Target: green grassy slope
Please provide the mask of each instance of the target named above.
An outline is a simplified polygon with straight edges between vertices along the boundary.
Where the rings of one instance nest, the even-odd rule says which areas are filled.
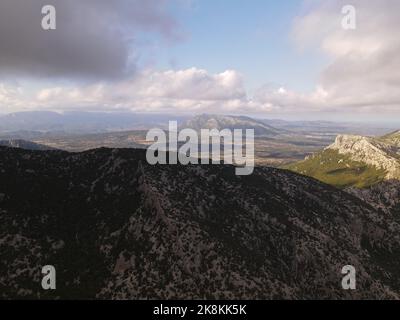
[[[340,154],[335,150],[331,150],[327,149],[310,157],[303,161],[285,166],[284,168],[304,175],[312,177],[328,184],[333,185],[339,188],[351,187],[366,188],[384,180],[385,174],[385,170],[380,170],[375,167],[366,165],[362,163],[351,160],[349,156]]]

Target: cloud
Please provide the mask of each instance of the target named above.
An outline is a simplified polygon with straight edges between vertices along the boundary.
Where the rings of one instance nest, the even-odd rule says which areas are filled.
[[[310,94],[297,92],[284,87],[278,87],[268,85],[270,86],[263,86],[257,90],[252,100],[253,104],[264,109],[266,108],[270,111],[278,113],[305,112],[320,112],[327,106],[326,101],[327,103],[328,94],[323,87],[319,86]]]
[[[137,54],[136,41],[128,36],[141,30],[156,32],[166,39],[173,40],[179,38],[179,29],[174,20],[169,17],[164,1],[117,0],[112,2],[104,0],[84,0],[73,6],[67,1],[53,0],[59,11],[58,31],[61,38],[40,29],[40,10],[38,10],[39,20],[29,18],[33,9],[41,1],[3,0],[0,4],[0,42],[5,44],[0,51],[0,73],[31,73],[34,77],[54,75],[65,78],[78,76],[91,77],[95,80],[83,86],[76,82],[65,82],[52,86],[36,84],[39,89],[29,91],[17,85],[0,85],[0,106],[3,112],[26,110],[128,110],[154,112],[183,112],[308,114],[339,113],[366,113],[400,115],[400,38],[397,33],[400,21],[400,2],[396,0],[353,0],[352,5],[357,9],[357,30],[346,30],[342,28],[342,7],[349,3],[341,0],[308,0],[305,12],[294,21],[292,38],[301,50],[317,51],[327,56],[331,62],[321,70],[313,92],[297,92],[283,86],[263,86],[250,95],[246,90],[244,79],[238,71],[230,70],[215,74],[196,68],[161,71],[136,69],[136,73],[130,73],[129,62]],[[12,18],[21,10],[26,23],[18,27],[20,19],[3,19],[4,9],[16,3],[7,14]],[[15,37],[10,37],[10,30],[14,30]],[[106,81],[114,77],[114,81]]]
[[[311,106],[315,105],[322,110],[334,110],[341,111],[346,110],[375,112],[396,111],[400,113],[400,41],[397,30],[400,22],[400,2],[396,0],[375,0],[369,1],[355,0],[350,3],[356,8],[357,18],[357,30],[344,30],[341,26],[342,15],[341,10],[343,6],[347,5],[349,1],[313,1],[309,12],[296,20],[293,33],[297,44],[303,49],[316,47],[330,57],[332,62],[321,72],[318,87],[320,91],[324,92],[323,99],[316,100],[309,96]],[[314,92],[312,96],[322,98]],[[305,103],[299,98],[298,104]]]
[[[222,73],[211,75],[205,70],[192,68],[184,70],[160,72],[149,72],[145,73],[138,79],[134,79],[132,85],[138,90],[137,94],[143,97],[157,97],[169,99],[190,100],[228,100],[245,98],[246,95],[241,75],[237,72],[233,70],[228,70]]]
[[[12,111],[20,109],[24,107],[24,100],[21,88],[20,88],[16,86],[5,85],[4,83],[0,83],[0,105],[3,112],[12,112]]]
[[[78,109],[102,111],[125,110],[155,112],[160,111],[176,112],[211,111],[232,111],[245,108],[248,101],[244,87],[242,76],[236,71],[228,70],[218,74],[211,74],[204,70],[192,68],[183,70],[153,71],[149,70],[143,71],[128,79],[122,79],[118,81],[92,83],[84,86],[72,85],[42,87],[32,93],[21,92],[17,95],[12,93],[11,87],[4,91],[3,97],[0,89],[0,106],[4,107],[6,103],[14,111],[28,110],[58,110],[62,111]]]
[[[4,77],[9,75],[39,77],[84,78],[100,79],[118,78],[134,71],[136,67],[135,63],[139,54],[139,42],[136,38],[140,32],[152,32],[167,40],[174,41],[180,37],[179,28],[176,21],[169,15],[166,0],[83,0],[79,1],[59,0],[1,0],[0,5],[0,76]],[[52,31],[44,31],[41,27],[42,15],[41,10],[44,5],[54,5],[57,13],[57,29]]]

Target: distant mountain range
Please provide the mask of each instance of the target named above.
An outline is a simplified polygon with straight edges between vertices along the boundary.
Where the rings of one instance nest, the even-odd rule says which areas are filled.
[[[322,133],[315,129],[315,133],[310,132],[306,134],[298,131],[291,131],[283,128],[279,128],[266,124],[264,120],[258,120],[241,116],[205,115],[183,118],[172,115],[166,116],[138,115],[137,119],[135,114],[115,114],[111,115],[91,113],[83,113],[81,120],[78,113],[58,114],[38,112],[40,113],[21,113],[0,117],[0,139],[7,140],[22,139],[55,148],[72,152],[79,152],[101,147],[120,148],[146,148],[151,142],[146,141],[146,134],[149,128],[159,128],[168,130],[168,120],[178,120],[180,128],[192,128],[196,130],[207,129],[254,129],[256,136],[255,146],[256,152],[256,164],[261,165],[278,166],[299,160],[333,142],[335,135]],[[125,124],[136,129],[130,130],[122,130],[123,126],[117,127],[118,119],[124,117]],[[5,118],[8,129],[13,128],[18,131],[1,131]],[[99,117],[102,124],[98,126],[94,125]],[[32,116],[32,122],[28,121]],[[312,123],[316,127],[318,123]],[[142,124],[138,125],[140,120]]]
[[[243,130],[248,129],[253,129],[256,136],[275,136],[279,134],[287,133],[287,130],[278,129],[264,123],[264,122],[253,119],[248,117],[242,116],[211,115],[207,114],[195,116],[193,118],[185,122],[180,126],[183,128],[190,128],[199,131],[202,129],[215,129],[219,130],[228,129],[232,130],[239,129]]]
[[[292,121],[273,119],[260,119],[264,123],[277,128],[303,135],[318,135],[333,136],[335,137],[340,134],[348,134],[370,136],[380,136],[385,134],[398,128],[398,125],[393,124],[365,123],[338,121],[337,122],[331,121]]]
[[[159,127],[164,128],[168,124],[168,120],[171,119],[171,115],[155,114],[144,114],[128,112],[115,112],[111,113],[101,112],[69,112],[61,113],[45,111],[37,111],[33,112],[22,112],[9,114],[0,116],[0,134],[5,135],[17,136],[22,133],[34,135],[47,133],[58,134],[77,134],[100,133],[115,131],[138,130],[149,129],[153,127]],[[189,118],[185,116],[173,115],[172,120],[184,121]],[[24,139],[29,138],[25,135],[20,137]]]
[[[69,153],[61,151],[30,151],[0,146],[0,298],[49,299],[203,299],[400,299],[400,238],[400,225],[389,215],[383,219],[380,212],[353,196],[316,180],[287,171],[265,167],[257,168],[252,176],[236,177],[232,166],[151,166],[146,163],[144,150],[124,149],[99,149],[81,153]],[[41,290],[41,266],[53,264],[57,271],[57,291]],[[342,267],[350,264],[357,268],[357,290],[344,291],[341,286]]]
[[[54,150],[56,149],[45,145],[39,144],[32,142],[24,140],[18,139],[11,139],[9,140],[0,140],[0,146],[8,147],[13,148],[17,148],[29,150]]]
[[[143,130],[154,128],[167,128],[170,120],[178,121],[180,125],[186,122],[188,126],[197,129],[209,126],[213,128],[234,127],[241,128],[253,125],[257,135],[274,135],[286,132],[292,132],[302,135],[316,135],[334,137],[339,134],[348,133],[364,135],[380,135],[391,130],[392,126],[362,124],[358,123],[342,123],[322,121],[292,121],[269,119],[257,119],[243,116],[223,115],[205,115],[195,116],[191,115],[120,112],[84,112],[74,111],[61,113],[46,111],[36,111],[32,112],[22,112],[0,115],[0,137],[9,138],[33,140],[31,139],[59,135],[74,135],[104,133],[120,131]]]

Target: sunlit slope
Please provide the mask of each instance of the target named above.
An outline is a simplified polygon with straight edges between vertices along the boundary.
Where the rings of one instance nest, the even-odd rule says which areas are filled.
[[[330,184],[340,188],[351,187],[364,188],[373,185],[382,181],[385,179],[385,170],[376,168],[376,167],[367,165],[361,162],[351,160],[351,156],[339,154],[339,151],[327,149],[322,152],[316,154],[303,161],[286,166],[285,168],[304,175],[312,177],[328,184]]]
[[[377,138],[373,138],[360,136],[342,135],[338,136],[335,142],[324,150],[309,157],[303,161],[286,166],[285,168],[317,179],[340,188],[350,187],[365,188],[386,180],[400,180],[400,133],[396,132],[385,136]]]

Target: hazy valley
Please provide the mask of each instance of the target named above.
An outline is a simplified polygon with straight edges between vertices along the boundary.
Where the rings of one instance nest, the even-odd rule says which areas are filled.
[[[256,167],[253,176],[236,177],[232,166],[176,166],[148,165],[145,156],[147,124],[141,129],[95,132],[49,131],[43,130],[4,132],[0,144],[0,246],[2,259],[0,283],[0,297],[34,299],[192,299],[376,299],[400,299],[400,260],[391,258],[400,255],[400,232],[399,131],[376,137],[357,135],[363,132],[380,134],[383,129],[310,122],[306,124],[231,116],[201,115],[180,121],[180,127],[195,129],[255,129]],[[39,290],[40,266],[51,260],[63,281],[55,293]],[[341,268],[350,263],[358,269],[358,291],[343,291],[340,286]],[[165,129],[167,121],[160,124]]]
[[[168,121],[177,120],[181,127],[196,129],[254,129],[256,136],[255,142],[256,160],[257,165],[279,166],[299,161],[333,143],[337,135],[349,133],[354,134],[377,135],[386,133],[395,129],[391,127],[366,125],[353,123],[338,123],[322,121],[291,121],[256,119],[248,117],[215,115],[181,116],[141,114],[120,114],[109,116],[103,113],[68,113],[64,115],[51,112],[34,112],[32,113],[20,113],[0,117],[0,140],[26,140],[54,148],[72,152],[79,152],[101,147],[118,148],[146,148],[150,143],[146,141],[146,132],[152,128],[168,129]]]

